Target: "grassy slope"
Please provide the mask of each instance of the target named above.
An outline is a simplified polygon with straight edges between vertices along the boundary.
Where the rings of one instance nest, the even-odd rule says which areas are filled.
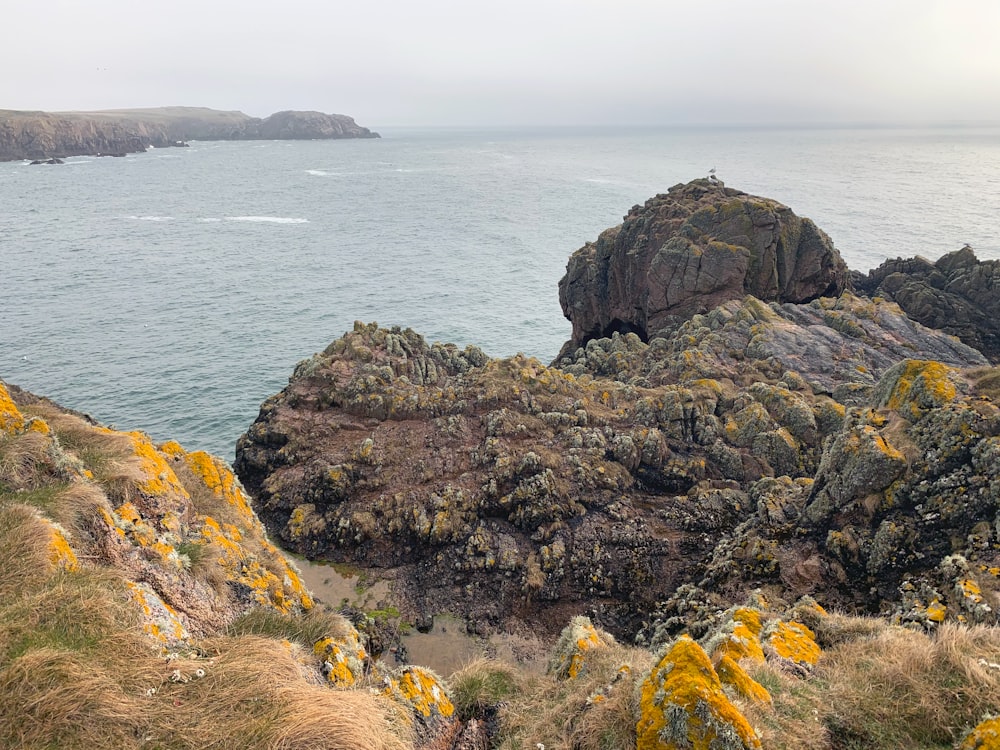
[[[14,405],[0,390],[0,747],[39,748],[357,748],[402,748],[414,746],[413,723],[394,703],[369,689],[381,687],[381,678],[361,675],[352,689],[333,690],[318,677],[312,645],[326,635],[341,637],[351,628],[338,615],[295,607],[283,614],[272,598],[214,630],[167,646],[150,632],[148,620],[132,592],[129,568],[103,551],[95,517],[150,500],[154,493],[131,436],[102,430],[41,400]],[[809,623],[823,652],[815,666],[797,665],[766,648],[768,660],[743,659],[743,667],[770,695],[770,701],[755,702],[727,687],[729,699],[750,721],[765,748],[951,748],[989,711],[1000,709],[1000,628],[948,624],[930,634],[891,625],[883,620],[845,617],[808,608],[779,614]],[[532,674],[497,660],[480,660],[452,675],[449,683],[459,717],[494,727],[494,745],[505,748],[572,748],[603,750],[636,747],[636,721],[641,710],[638,687],[656,660],[652,654],[596,634],[591,638],[563,638],[553,659],[563,676]],[[191,494],[190,523],[212,516],[239,526],[252,545],[256,528],[207,481],[178,460],[177,478]],[[226,593],[232,573],[211,563],[218,550],[189,535],[186,566],[197,579]],[[151,555],[135,537],[136,555]]]

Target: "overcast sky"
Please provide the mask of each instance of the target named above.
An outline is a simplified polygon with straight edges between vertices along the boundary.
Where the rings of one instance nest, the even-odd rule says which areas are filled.
[[[362,125],[555,125],[996,122],[1000,121],[1000,0],[682,0],[496,0],[482,4],[473,0],[180,0],[142,5],[121,0],[28,0],[6,3],[0,53],[0,108],[66,110],[186,104],[240,110],[259,117],[281,109],[312,109],[350,114]]]

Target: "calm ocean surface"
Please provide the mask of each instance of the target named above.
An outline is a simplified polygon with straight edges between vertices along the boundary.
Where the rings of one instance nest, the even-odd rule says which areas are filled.
[[[780,200],[828,232],[851,268],[866,271],[889,257],[919,254],[934,259],[969,242],[981,258],[1000,258],[1000,130],[852,130],[418,131],[384,129],[381,141],[194,143],[191,148],[158,150],[121,159],[76,157],[60,168],[0,162],[0,377],[123,429],[143,429],[158,440],[177,439],[189,449],[205,449],[231,460],[236,439],[255,418],[260,402],[283,387],[296,362],[322,349],[359,320],[412,327],[430,340],[477,344],[494,357],[521,351],[549,362],[569,334],[555,287],[571,252],[619,221],[632,205],[715,168],[728,186]]]

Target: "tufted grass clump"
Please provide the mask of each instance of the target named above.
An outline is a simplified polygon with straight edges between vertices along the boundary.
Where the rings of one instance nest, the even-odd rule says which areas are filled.
[[[1000,403],[1000,367],[974,369],[967,373],[973,382],[973,389],[976,394],[990,399],[996,403]]]
[[[505,703],[518,694],[522,677],[516,667],[497,660],[482,658],[473,661],[454,673],[449,680],[453,701],[458,716],[463,720],[477,719],[483,720],[496,711]]]
[[[822,671],[829,684],[829,709],[823,721],[841,748],[877,747],[950,747],[988,711],[995,711],[1000,702],[1000,668],[996,664],[1000,648],[1000,629],[994,627],[968,626],[945,623],[932,635],[890,626],[872,638],[860,639],[830,651]]]
[[[572,679],[561,679],[554,675],[522,674],[517,682],[518,692],[500,706],[499,717],[500,731],[496,745],[503,750],[534,748],[541,744],[548,748],[575,748],[579,750],[612,750],[635,747],[638,700],[634,686],[634,676],[647,673],[652,665],[653,656],[647,650],[611,643],[608,647],[590,650],[587,655],[587,669]]]
[[[289,616],[271,609],[257,608],[251,610],[230,625],[227,632],[230,636],[256,635],[279,639],[285,639],[299,644],[311,650],[316,642],[327,637],[342,639],[351,632],[353,626],[342,616],[332,612],[323,612],[318,606],[300,615]]]

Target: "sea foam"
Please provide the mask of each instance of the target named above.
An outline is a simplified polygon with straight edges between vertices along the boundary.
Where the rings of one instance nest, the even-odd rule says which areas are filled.
[[[244,222],[265,223],[290,224],[300,224],[309,223],[309,219],[300,218],[263,216],[237,216],[233,217],[226,217],[226,221],[237,221]]]

